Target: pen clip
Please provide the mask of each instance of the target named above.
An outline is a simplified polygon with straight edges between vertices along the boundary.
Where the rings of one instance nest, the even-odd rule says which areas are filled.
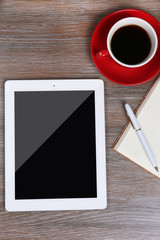
[[[134,129],[136,128],[134,127],[132,122],[128,114],[127,114],[129,122],[130,122],[133,128]]]

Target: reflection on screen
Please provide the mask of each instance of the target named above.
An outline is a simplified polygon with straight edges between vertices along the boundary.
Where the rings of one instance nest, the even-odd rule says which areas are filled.
[[[94,91],[46,91],[44,92],[16,92],[15,95],[15,199],[35,199],[58,198],[86,198],[97,197],[96,176],[96,163],[95,130],[95,108]]]

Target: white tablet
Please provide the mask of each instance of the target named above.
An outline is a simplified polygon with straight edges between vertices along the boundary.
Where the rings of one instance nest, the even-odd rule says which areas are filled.
[[[5,86],[5,206],[7,211],[30,211],[53,210],[103,209],[107,207],[106,187],[105,126],[104,103],[104,86],[103,81],[99,79],[84,80],[21,80],[17,81],[13,80],[6,81]]]

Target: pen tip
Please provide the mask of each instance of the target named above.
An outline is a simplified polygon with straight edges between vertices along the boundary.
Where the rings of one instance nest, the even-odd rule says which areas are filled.
[[[158,173],[158,167],[156,165],[155,169]]]

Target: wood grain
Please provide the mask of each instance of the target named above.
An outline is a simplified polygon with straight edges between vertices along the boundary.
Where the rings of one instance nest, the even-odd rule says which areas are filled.
[[[108,14],[116,10],[126,8],[135,8],[146,11],[151,14],[160,22],[160,7],[159,0],[137,0],[133,1],[121,0],[116,1],[114,0],[107,1],[95,0],[43,0],[26,0],[24,1],[4,0],[0,2],[0,239],[5,240],[39,239],[70,240],[86,240],[90,239],[95,240],[160,240],[160,181],[137,166],[115,152],[111,148],[112,144],[120,133],[127,119],[123,107],[123,102],[127,101],[135,108],[151,84],[153,80],[139,86],[123,86],[117,85],[109,81],[102,76],[95,67],[90,56],[90,42],[93,31],[100,20]],[[6,79],[45,79],[58,78],[102,78],[105,83],[106,121],[108,192],[108,209],[100,211],[72,211],[7,213],[4,208],[4,119],[3,84]]]

